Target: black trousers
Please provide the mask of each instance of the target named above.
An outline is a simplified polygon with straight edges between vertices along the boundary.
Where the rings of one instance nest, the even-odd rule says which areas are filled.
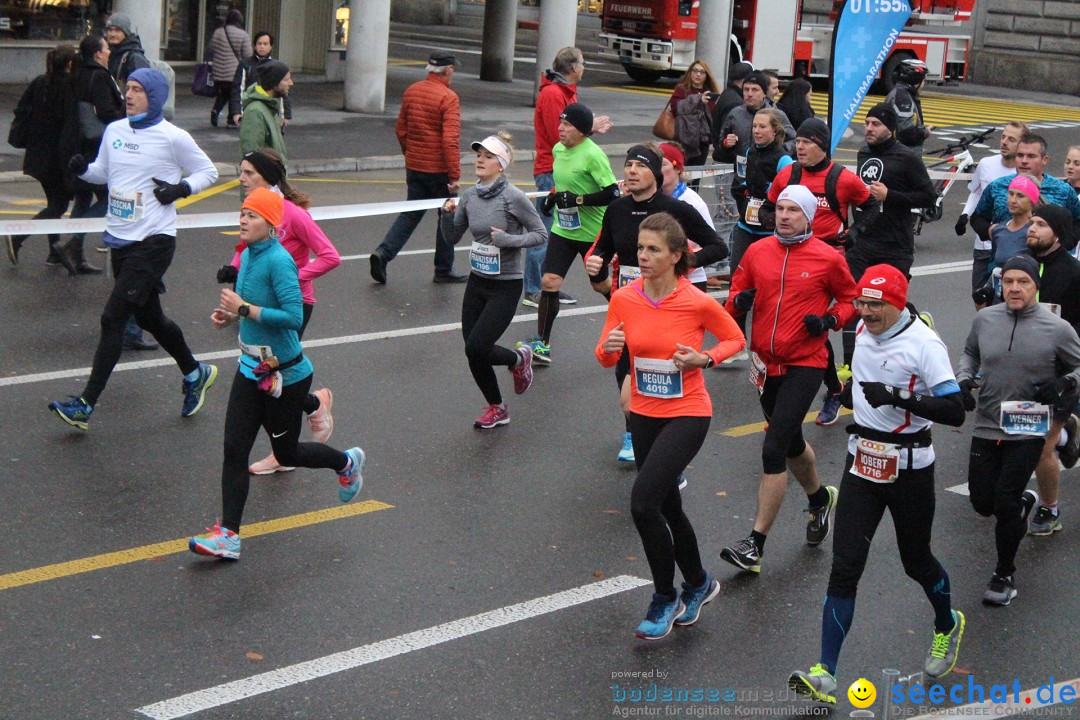
[[[162,279],[170,264],[175,250],[175,238],[167,235],[156,235],[111,252],[115,284],[100,318],[101,332],[90,376],[81,397],[91,406],[95,405],[121,355],[124,331],[130,317],[134,316],[140,327],[151,334],[161,346],[177,363],[182,374],[187,375],[198,368],[198,362],[194,358],[178,325],[164,315],[159,296],[164,288]]]
[[[788,458],[798,457],[805,451],[805,441],[802,434],[801,427],[822,383],[824,369],[801,366],[789,366],[785,375],[768,377],[759,400],[768,425],[762,447],[762,461],[764,474],[776,474],[785,472]]]
[[[524,280],[501,280],[479,276],[475,273],[470,273],[465,290],[462,307],[462,332],[465,343],[465,351],[473,378],[489,405],[502,404],[502,397],[493,366],[515,367],[519,357],[514,351],[496,344],[513,319],[522,290]]]
[[[851,473],[853,457],[847,454],[836,511],[833,539],[833,559],[828,588],[828,596],[854,598],[865,567],[871,544],[886,508],[892,517],[899,552],[906,574],[922,586],[936,582],[942,575],[942,567],[931,551],[931,533],[935,509],[934,465],[919,469],[901,470],[896,482],[884,484],[871,482]]]
[[[656,593],[671,596],[675,593],[674,571],[677,564],[686,582],[694,586],[703,585],[705,578],[695,533],[684,512],[678,484],[680,475],[696,454],[706,438],[710,421],[710,417],[653,418],[630,412],[629,421],[638,472],[631,494],[631,513],[643,544],[653,577]]]
[[[60,219],[67,210],[72,198],[72,193],[67,187],[61,174],[49,176],[39,182],[46,196],[47,206],[34,215],[33,220],[39,220]],[[48,238],[50,245],[54,245],[60,241],[60,234],[50,234]],[[25,235],[17,235],[12,238],[20,246],[29,236]]]
[[[274,398],[259,389],[256,382],[245,377],[238,369],[234,377],[225,418],[224,457],[222,468],[222,526],[238,533],[249,489],[250,480],[248,470],[249,456],[260,428],[264,428],[269,436],[275,458],[283,465],[292,467],[323,468],[339,471],[345,468],[349,460],[344,453],[324,444],[299,442],[303,416],[303,404],[311,386],[313,375],[284,387],[279,398]]]
[[[970,446],[968,481],[970,502],[977,513],[985,517],[993,515],[996,519],[995,532],[997,559],[995,574],[1010,577],[1015,571],[1015,556],[1027,529],[1021,514],[1023,493],[1037,465],[1045,443],[1043,438],[1003,441],[973,437]]]

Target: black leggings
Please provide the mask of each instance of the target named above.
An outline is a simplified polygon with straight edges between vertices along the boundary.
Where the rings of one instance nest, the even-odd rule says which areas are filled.
[[[238,369],[233,381],[225,418],[224,457],[222,468],[222,526],[238,533],[248,493],[250,480],[248,470],[249,456],[260,428],[264,428],[269,436],[274,456],[282,465],[292,467],[323,468],[340,471],[346,467],[349,459],[344,453],[324,444],[299,442],[303,416],[302,406],[312,383],[312,375],[284,387],[279,398],[275,398],[258,389],[256,381],[246,378]]]
[[[935,509],[934,466],[912,470],[902,470],[894,483],[873,483],[850,473],[853,458],[850,452],[846,458],[834,523],[833,559],[828,588],[828,596],[854,598],[865,566],[873,537],[887,507],[892,518],[901,561],[907,575],[922,586],[931,585],[939,581],[945,571],[931,551],[931,532]]]
[[[998,559],[995,574],[1010,577],[1015,571],[1015,556],[1027,528],[1021,516],[1022,495],[1037,465],[1045,443],[1043,438],[1003,441],[972,437],[970,449],[968,480],[970,501],[976,512],[985,517],[996,516],[995,536]]]
[[[302,324],[298,332],[298,339],[302,340],[305,331],[313,312],[314,304],[305,302],[302,306],[303,319]],[[317,397],[309,393],[305,399],[303,406],[303,410],[305,414],[309,415],[318,410],[320,403]]]
[[[62,175],[58,174],[39,181],[46,197],[47,206],[35,214],[32,220],[60,219],[67,210],[72,198],[72,194],[64,183]],[[60,241],[60,234],[50,234],[48,238],[50,245],[54,245]],[[19,245],[25,241],[28,235],[17,235],[12,238]]]
[[[677,563],[685,581],[697,588],[705,582],[705,575],[694,530],[683,510],[681,496],[678,486],[680,475],[696,454],[706,438],[711,417],[652,418],[631,412],[629,418],[637,472],[631,495],[631,512],[643,544],[653,577],[656,593],[674,598],[674,570]]]
[[[215,81],[216,94],[212,111],[215,115],[228,105],[231,97],[233,86],[232,81]],[[231,115],[227,120],[228,124],[232,122]]]
[[[103,391],[116,364],[121,357],[125,327],[133,315],[139,326],[151,334],[160,345],[176,362],[182,374],[187,375],[197,369],[199,364],[194,358],[178,325],[164,315],[160,302],[160,296],[156,290],[151,290],[142,305],[127,301],[114,294],[110,295],[100,319],[101,332],[90,376],[81,397],[93,407]]]
[[[502,404],[502,397],[493,366],[515,367],[519,359],[518,353],[496,344],[513,319],[522,290],[523,283],[522,279],[504,280],[482,277],[470,272],[464,295],[462,307],[462,332],[465,343],[465,351],[473,377],[489,405]]]
[[[804,366],[788,366],[785,375],[767,377],[760,401],[768,425],[762,447],[762,459],[764,474],[778,474],[786,471],[787,459],[801,456],[807,447],[800,429],[822,383],[824,369]]]

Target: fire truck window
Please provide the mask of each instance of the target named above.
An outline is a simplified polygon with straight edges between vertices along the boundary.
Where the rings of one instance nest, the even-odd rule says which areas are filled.
[[[693,0],[679,0],[678,7],[678,14],[681,16],[690,16],[693,4]]]

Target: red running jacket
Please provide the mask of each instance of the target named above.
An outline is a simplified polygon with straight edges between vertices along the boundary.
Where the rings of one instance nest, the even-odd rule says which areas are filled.
[[[726,309],[735,314],[734,298],[743,290],[757,288],[753,309],[751,348],[766,365],[768,376],[784,375],[789,364],[823,369],[828,362],[823,336],[812,337],[803,323],[804,316],[831,314],[837,317],[836,329],[840,329],[857,315],[853,303],[856,286],[843,255],[815,237],[795,245],[784,245],[773,235],[755,242],[748,248],[731,282]]]

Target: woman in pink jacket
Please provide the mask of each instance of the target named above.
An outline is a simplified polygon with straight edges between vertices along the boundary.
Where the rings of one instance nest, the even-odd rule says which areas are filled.
[[[311,204],[307,195],[292,188],[286,180],[286,170],[279,154],[270,147],[245,154],[240,164],[239,181],[246,195],[256,188],[268,188],[278,192],[285,197],[283,220],[279,229],[280,243],[291,255],[297,266],[303,302],[303,323],[298,333],[301,339],[309,321],[316,301],[313,281],[340,265],[341,259],[337,250],[306,209]],[[303,407],[315,442],[324,443],[330,436],[333,429],[332,407],[333,397],[330,389],[322,388],[308,395]],[[251,474],[262,475],[291,471],[296,468],[280,465],[272,454],[248,467]],[[221,268],[218,273],[219,282],[234,282],[240,265],[241,254],[238,250],[230,265]]]

